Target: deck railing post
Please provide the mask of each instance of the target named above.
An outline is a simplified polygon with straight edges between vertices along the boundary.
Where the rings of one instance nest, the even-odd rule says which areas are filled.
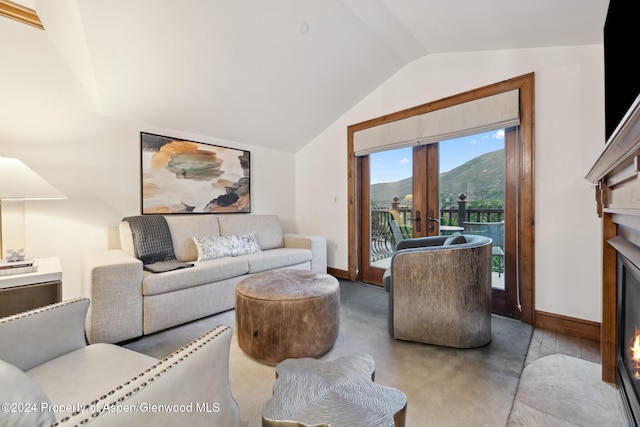
[[[466,220],[467,203],[466,199],[467,197],[465,193],[461,193],[458,197],[458,226],[463,227]]]

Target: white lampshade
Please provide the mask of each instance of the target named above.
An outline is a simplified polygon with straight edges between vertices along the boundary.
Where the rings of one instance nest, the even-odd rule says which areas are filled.
[[[63,199],[67,197],[21,161],[17,159],[4,157],[0,156],[0,200],[8,200],[15,199],[32,200]]]

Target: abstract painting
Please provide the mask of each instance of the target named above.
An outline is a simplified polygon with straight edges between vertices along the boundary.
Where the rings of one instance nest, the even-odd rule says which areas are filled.
[[[141,132],[141,202],[142,214],[226,213],[238,213],[251,212],[250,175],[250,152],[248,151]]]

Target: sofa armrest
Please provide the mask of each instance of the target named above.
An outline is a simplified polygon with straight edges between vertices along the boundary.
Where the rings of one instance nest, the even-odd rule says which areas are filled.
[[[284,239],[285,247],[290,248],[300,248],[312,250],[311,270],[316,272],[327,273],[327,257],[326,238],[319,236],[311,236],[295,234],[285,234]]]
[[[6,317],[0,320],[0,358],[24,371],[82,347],[86,346],[84,329],[85,319],[89,303],[88,299],[77,298]]]
[[[82,425],[90,422],[92,427],[122,425],[149,426],[203,425],[222,426],[239,426],[239,409],[231,393],[229,378],[229,353],[232,331],[228,326],[218,326],[135,377],[110,391],[106,391],[99,399],[86,405],[86,409],[63,420],[58,424],[60,427]]]
[[[142,287],[143,267],[142,262],[119,249],[109,250],[92,251],[83,254],[83,294],[91,300],[86,322],[86,330],[89,343],[103,342],[116,343],[143,335],[143,306]]]

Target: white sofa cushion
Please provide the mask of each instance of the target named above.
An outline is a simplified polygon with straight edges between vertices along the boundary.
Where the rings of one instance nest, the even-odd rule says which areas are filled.
[[[145,272],[142,283],[142,292],[144,296],[154,295],[178,290],[211,283],[244,275],[249,272],[248,260],[243,257],[227,257],[196,263],[194,267],[156,274]]]
[[[284,247],[284,239],[278,215],[264,215],[230,214],[228,215],[217,215],[218,219],[221,235],[243,234],[252,232],[256,233],[257,240],[261,250],[265,250]]]
[[[165,216],[171,233],[176,258],[180,261],[185,262],[190,262],[195,261],[198,257],[198,252],[192,238],[195,236],[206,236],[215,237],[220,236],[220,232],[217,215],[169,215]]]
[[[243,256],[241,257],[247,260],[250,274],[281,268],[299,265],[312,260],[312,251],[305,249],[279,248]]]
[[[0,359],[0,401],[3,406],[0,412],[0,426],[30,426],[37,427],[50,425],[56,422],[55,414],[51,409],[51,402],[43,390],[32,378],[16,367]]]

